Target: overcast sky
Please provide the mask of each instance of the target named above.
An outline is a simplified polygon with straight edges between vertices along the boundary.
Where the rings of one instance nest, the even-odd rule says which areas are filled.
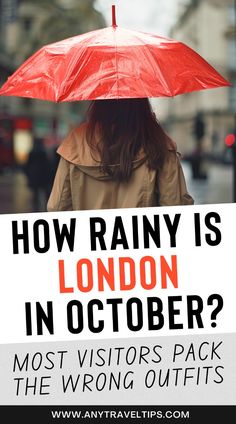
[[[164,36],[168,36],[170,27],[174,22],[178,13],[181,9],[181,6],[189,0],[96,0],[96,8],[103,13],[108,25],[111,25],[111,8],[112,4],[116,4],[116,17],[117,25],[125,28],[155,33]]]

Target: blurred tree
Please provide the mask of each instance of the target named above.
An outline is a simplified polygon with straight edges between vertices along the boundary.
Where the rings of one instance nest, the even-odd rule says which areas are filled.
[[[20,5],[31,6],[32,5],[35,11],[35,16],[31,16],[32,20],[37,21],[37,25],[29,24],[30,19],[25,16],[25,21],[28,28],[25,32],[24,39],[22,44],[24,55],[23,60],[28,57],[42,46],[51,43],[74,36],[79,34],[97,29],[105,26],[105,21],[101,13],[97,11],[94,7],[95,0],[43,0],[36,2],[32,0],[22,0]]]
[[[19,17],[21,24],[21,32],[15,50],[14,55],[18,64],[20,64],[43,46],[61,40],[90,31],[101,28],[106,26],[104,16],[94,8],[95,0],[21,0],[19,6]],[[71,116],[83,115],[86,108],[86,102],[72,102],[69,106],[71,112]]]

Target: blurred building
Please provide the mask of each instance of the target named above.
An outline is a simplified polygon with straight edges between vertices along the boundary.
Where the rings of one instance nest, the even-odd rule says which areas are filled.
[[[95,9],[93,0],[34,0],[0,0],[0,86],[5,82],[8,76],[25,60],[42,46],[50,43],[105,26],[103,16]],[[33,137],[39,137],[43,139],[49,148],[55,146],[66,133],[68,128],[81,120],[86,106],[85,102],[76,102],[55,104],[51,102],[15,97],[0,97],[0,167],[11,166],[15,163],[23,164],[32,147]]]
[[[202,115],[205,125],[204,140],[204,150],[213,153],[221,152],[224,148],[224,139],[227,134],[234,131],[235,124],[236,104],[236,50],[235,7],[236,3],[232,0],[191,0],[185,7],[184,11],[180,16],[171,31],[170,37],[183,42],[196,51],[202,56],[220,73],[233,84],[231,87],[227,87],[214,89],[210,89],[178,96],[172,99],[168,99],[165,114],[165,118],[170,132],[183,153],[190,153],[194,148],[194,126],[196,118],[200,113]]]

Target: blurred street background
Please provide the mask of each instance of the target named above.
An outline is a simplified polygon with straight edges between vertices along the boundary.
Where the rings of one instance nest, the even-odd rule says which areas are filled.
[[[235,130],[236,116],[236,31],[235,24],[236,0],[144,0],[37,0],[0,0],[0,85],[32,54],[44,45],[79,34],[111,25],[111,5],[116,4],[117,24],[122,27],[154,33],[182,41],[201,55],[227,79],[231,82],[232,86],[191,93],[170,98],[151,99],[154,110],[160,122],[175,141],[182,156],[182,162],[189,191],[197,204],[236,202],[235,194],[236,154]],[[17,213],[45,211],[47,199],[51,188],[57,165],[56,149],[67,133],[69,129],[83,121],[88,102],[55,103],[31,99],[12,97],[0,97],[0,213]]]

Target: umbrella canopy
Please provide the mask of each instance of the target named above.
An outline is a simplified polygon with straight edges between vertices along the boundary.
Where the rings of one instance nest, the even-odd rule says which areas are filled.
[[[0,89],[0,95],[28,97],[58,102],[84,100],[155,97],[173,96],[194,91],[231,85],[217,71],[198,54],[182,42],[148,33],[135,31],[117,27],[115,19],[115,10],[113,6],[113,22],[112,26],[66,39],[43,47],[22,64]]]

